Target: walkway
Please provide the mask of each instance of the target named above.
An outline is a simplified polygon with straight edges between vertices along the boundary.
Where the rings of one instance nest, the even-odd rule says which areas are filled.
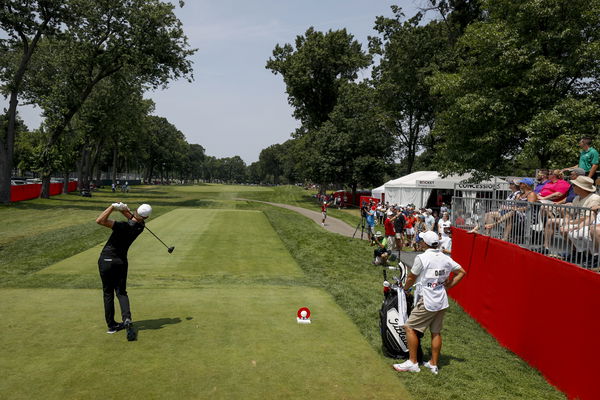
[[[304,216],[305,216],[312,220],[320,226],[321,226],[322,217],[321,212],[306,209],[306,208],[284,204],[239,198],[236,200],[253,201],[288,209],[299,213]],[[355,227],[350,226],[345,222],[333,217],[328,216],[325,222],[324,229],[347,237],[352,237],[355,231]],[[360,239],[360,231],[354,237]],[[366,235],[363,236],[366,240]]]

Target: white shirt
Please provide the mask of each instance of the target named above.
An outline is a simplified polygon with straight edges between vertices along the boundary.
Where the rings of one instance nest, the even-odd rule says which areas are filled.
[[[440,241],[440,248],[449,251],[451,251],[452,244],[452,240],[451,237],[447,236],[444,236]]]
[[[460,270],[461,266],[438,249],[429,249],[417,256],[411,269],[411,273],[418,276],[416,284],[416,299],[421,296],[423,297],[424,305],[427,310],[433,312],[442,310],[449,307],[447,295],[444,284],[452,271]]]
[[[442,238],[447,237],[447,234],[444,233],[444,228],[449,227],[451,227],[451,222],[448,218],[447,222],[442,219],[441,218],[438,222],[438,232],[441,234]]]

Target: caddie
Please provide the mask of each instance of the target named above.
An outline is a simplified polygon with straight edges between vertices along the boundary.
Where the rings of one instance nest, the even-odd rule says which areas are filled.
[[[421,372],[417,360],[417,350],[419,341],[416,332],[424,333],[426,329],[430,329],[432,340],[432,352],[430,361],[423,363],[434,374],[438,374],[438,362],[442,344],[441,333],[445,311],[449,306],[446,290],[455,286],[466,274],[465,270],[457,263],[438,249],[440,240],[438,234],[432,231],[428,231],[419,233],[421,247],[426,250],[421,254],[417,255],[403,289],[407,292],[416,282],[415,293],[415,305],[404,327],[407,335],[409,350],[409,360],[392,366],[398,371]],[[455,273],[453,278],[449,278],[451,273]]]
[[[130,326],[132,321],[129,300],[126,289],[128,266],[127,252],[130,246],[144,229],[146,219],[150,216],[152,209],[150,205],[142,204],[133,214],[124,203],[114,203],[103,211],[96,220],[97,223],[112,229],[112,233],[100,254],[98,262],[100,276],[102,281],[104,302],[105,318],[108,328],[107,333],[111,334]],[[123,323],[117,323],[114,318],[115,314],[114,299],[115,292],[119,302]],[[115,221],[108,219],[113,210],[119,210],[129,221]]]

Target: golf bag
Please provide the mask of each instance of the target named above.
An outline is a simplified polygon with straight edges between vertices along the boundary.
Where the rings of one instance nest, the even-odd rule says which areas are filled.
[[[387,280],[387,273],[386,269],[383,270],[384,280],[384,299],[380,311],[380,331],[382,339],[382,350],[385,356],[396,359],[407,359],[409,355],[408,340],[403,326],[408,318],[413,307],[414,298],[412,294],[405,295],[402,286],[406,278],[406,268],[400,261],[397,269],[400,273],[400,277],[393,277],[395,283],[391,285]],[[423,334],[417,331],[417,335],[419,339],[417,358],[419,363],[423,361],[423,354],[420,341]]]

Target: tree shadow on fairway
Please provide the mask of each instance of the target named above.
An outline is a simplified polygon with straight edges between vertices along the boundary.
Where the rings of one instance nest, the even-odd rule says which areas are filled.
[[[178,317],[174,318],[163,318],[148,320],[134,321],[134,325],[137,330],[154,330],[161,329],[167,325],[177,324],[182,322],[181,318]]]

